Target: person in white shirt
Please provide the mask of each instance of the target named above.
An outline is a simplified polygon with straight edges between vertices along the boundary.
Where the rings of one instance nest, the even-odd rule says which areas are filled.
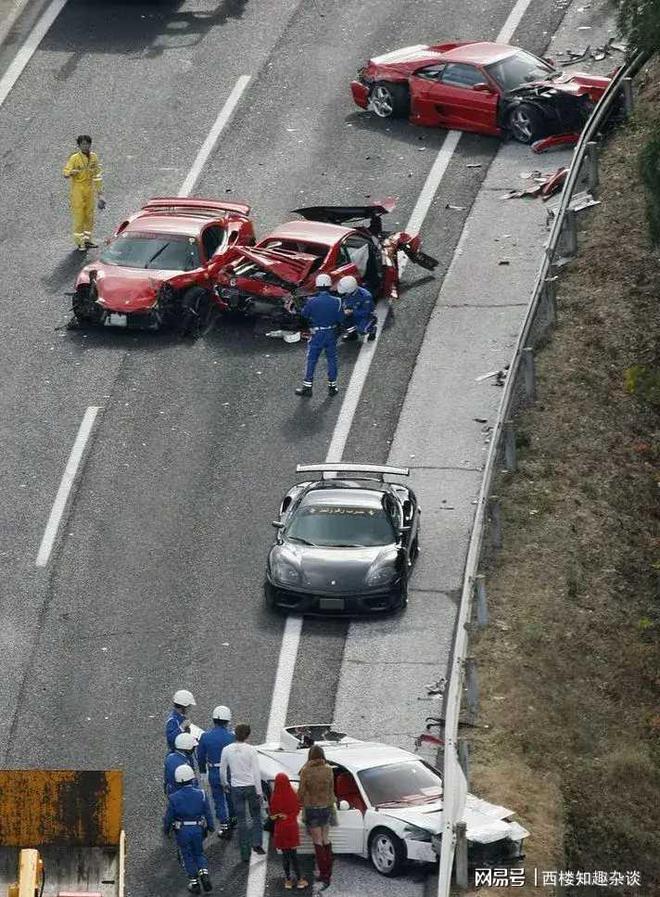
[[[231,795],[237,819],[240,850],[243,861],[249,862],[251,850],[258,854],[265,854],[262,844],[263,833],[261,815],[261,808],[263,797],[257,750],[247,743],[252,728],[246,724],[238,724],[234,732],[236,741],[224,748],[221,758],[220,775],[222,786]],[[248,827],[247,815],[249,811],[252,826]]]

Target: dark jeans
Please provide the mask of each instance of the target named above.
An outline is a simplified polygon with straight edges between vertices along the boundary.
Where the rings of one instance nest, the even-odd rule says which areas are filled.
[[[297,851],[294,847],[293,849],[283,850],[282,853],[282,862],[285,875],[287,879],[291,879],[291,871],[293,871],[294,876],[296,879],[300,879],[300,870],[298,860]]]
[[[261,800],[254,786],[231,786],[231,797],[237,818],[239,842],[242,851],[248,851],[250,846],[257,847],[262,846]],[[247,816],[248,809],[251,819],[251,833],[248,827]]]

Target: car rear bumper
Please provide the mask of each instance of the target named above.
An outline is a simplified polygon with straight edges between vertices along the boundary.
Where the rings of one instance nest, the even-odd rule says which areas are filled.
[[[368,108],[369,87],[360,81],[356,80],[351,82],[351,90],[354,102],[360,107],[364,109]]]
[[[400,583],[384,591],[334,596],[313,594],[309,592],[292,590],[275,584],[267,580],[265,584],[266,601],[271,608],[308,615],[338,616],[345,615],[349,616],[368,615],[391,612],[400,609],[403,605]]]

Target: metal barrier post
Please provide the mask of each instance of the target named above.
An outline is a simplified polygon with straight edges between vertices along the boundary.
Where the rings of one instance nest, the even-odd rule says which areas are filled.
[[[466,889],[468,886],[468,865],[466,829],[466,822],[458,822],[455,827],[456,835],[455,858],[455,871],[456,883],[459,888]]]
[[[475,578],[477,621],[480,627],[485,627],[489,621],[487,602],[487,594],[485,584],[485,576],[479,573]]]
[[[589,141],[586,145],[587,184],[589,192],[594,193],[599,183],[599,170],[598,145],[596,141]]]
[[[634,110],[634,103],[633,80],[629,77],[624,77],[622,81],[624,104],[624,110],[626,118],[630,117]]]
[[[469,791],[469,746],[466,740],[462,738],[458,738],[458,759],[462,770],[466,780],[466,786]]]
[[[490,534],[492,546],[497,549],[502,548],[501,508],[498,495],[489,497],[490,527]]]
[[[572,258],[577,254],[578,249],[577,226],[577,217],[576,212],[568,207],[565,211],[561,227],[560,238],[558,246],[562,257],[565,260]]]
[[[524,347],[521,353],[521,360],[526,398],[532,402],[536,400],[536,377],[534,355],[531,347]]]
[[[556,276],[545,277],[543,289],[546,317],[549,325],[554,325],[557,319],[556,306]]]
[[[503,431],[504,449],[505,463],[505,467],[508,472],[514,472],[517,468],[516,444],[515,432],[512,419],[504,422]]]
[[[465,657],[465,665],[467,684],[467,695],[468,711],[471,718],[475,720],[478,714],[479,708],[479,688],[476,664],[474,657]]]

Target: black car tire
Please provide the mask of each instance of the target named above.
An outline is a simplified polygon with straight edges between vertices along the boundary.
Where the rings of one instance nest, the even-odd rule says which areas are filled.
[[[403,118],[408,116],[410,111],[410,93],[406,85],[383,82],[376,82],[372,87],[369,93],[369,107],[379,118]]]
[[[536,107],[528,103],[521,103],[510,111],[507,118],[507,125],[509,132],[514,139],[524,144],[530,144],[542,138],[547,136],[546,124],[542,114]]]
[[[212,328],[215,318],[215,305],[208,291],[202,287],[196,286],[188,289],[182,296],[179,323],[179,330],[182,336],[189,336],[195,339],[205,335]]]
[[[387,877],[394,877],[402,871],[407,861],[407,853],[404,843],[390,830],[379,826],[370,833],[368,848],[369,858],[376,871]]]
[[[97,294],[96,289],[88,285],[82,285],[77,288],[72,300],[72,310],[78,322],[83,325],[99,326],[103,324],[107,312],[96,303]]]

